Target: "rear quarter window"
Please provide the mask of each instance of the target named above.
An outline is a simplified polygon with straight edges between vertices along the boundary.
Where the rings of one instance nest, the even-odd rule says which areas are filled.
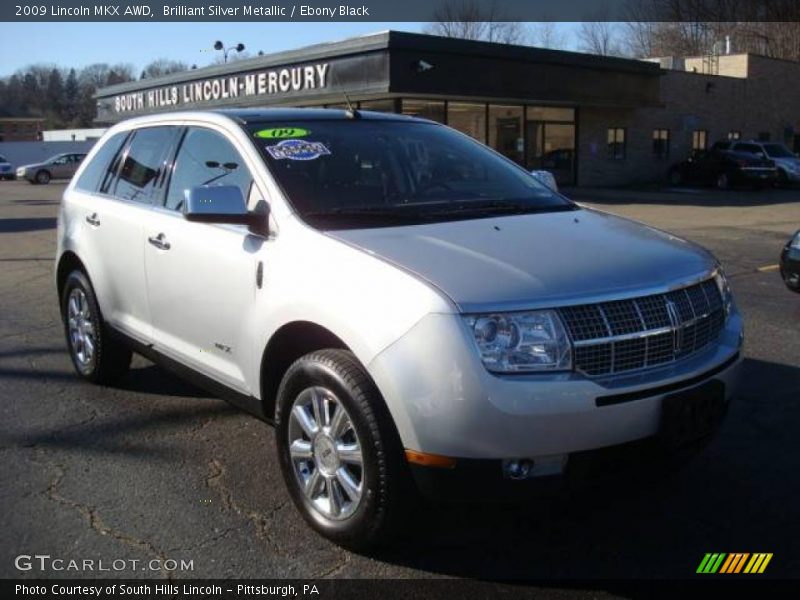
[[[76,188],[88,192],[94,192],[98,190],[101,182],[106,174],[111,164],[123,145],[127,137],[129,132],[119,132],[108,139],[102,146],[87,165],[76,182]],[[79,155],[78,162],[84,157]]]

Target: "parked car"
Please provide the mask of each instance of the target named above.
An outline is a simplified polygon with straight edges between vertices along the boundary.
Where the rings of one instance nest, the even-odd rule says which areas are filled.
[[[400,115],[319,109],[253,109],[168,113],[127,120],[109,129],[66,189],[59,213],[55,278],[67,345],[76,372],[90,382],[109,384],[125,375],[134,350],[172,368],[276,424],[275,447],[291,499],[312,528],[342,545],[361,548],[387,539],[408,512],[417,493],[434,495],[459,480],[473,496],[507,487],[519,495],[528,480],[564,473],[573,454],[643,439],[656,439],[669,453],[710,436],[736,393],[743,323],[719,263],[707,250],[652,228],[578,205],[548,188],[512,161],[441,124]]]
[[[16,171],[16,179],[25,179],[34,184],[47,184],[53,179],[69,179],[74,175],[84,158],[86,157],[86,153],[63,153],[54,156],[44,162],[25,165],[18,167]]]
[[[13,180],[14,178],[14,172],[11,164],[7,160],[4,156],[0,155],[0,179]]]
[[[800,157],[787,148],[784,144],[772,142],[748,141],[721,141],[714,144],[713,148],[724,150],[729,150],[739,153],[745,153],[773,160],[777,169],[777,177],[779,185],[786,185],[792,183],[800,183]]]
[[[796,292],[800,292],[800,230],[798,230],[785,246],[781,254],[780,263],[780,273],[787,287],[791,290]]]
[[[773,161],[749,154],[732,152],[716,148],[708,151],[702,150],[694,151],[688,159],[671,167],[668,173],[668,179],[671,185],[691,184],[712,185],[724,190],[736,185],[748,185],[756,187],[761,187],[774,184],[777,180],[777,173]]]

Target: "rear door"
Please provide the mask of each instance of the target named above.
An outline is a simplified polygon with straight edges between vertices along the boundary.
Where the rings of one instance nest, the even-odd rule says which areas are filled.
[[[178,149],[162,208],[154,210],[146,228],[145,258],[149,303],[151,307],[155,349],[243,393],[252,393],[246,387],[244,373],[251,357],[249,318],[256,293],[256,275],[260,252],[265,240],[260,236],[251,234],[245,226],[188,222],[182,213],[185,191],[193,187],[208,185],[238,185],[246,198],[252,197],[254,188],[253,177],[240,151],[221,131],[193,126],[187,128]]]
[[[147,298],[144,258],[144,224],[152,207],[152,201],[162,187],[178,128],[169,126],[142,128],[126,136],[125,144],[103,173],[96,190],[89,194],[80,194],[75,201],[82,204],[78,221],[85,229],[79,254],[88,261],[87,267],[97,292],[104,318],[114,327],[142,342],[149,343],[151,336],[150,313]],[[83,182],[96,167],[94,159],[76,183],[76,190],[86,186]]]

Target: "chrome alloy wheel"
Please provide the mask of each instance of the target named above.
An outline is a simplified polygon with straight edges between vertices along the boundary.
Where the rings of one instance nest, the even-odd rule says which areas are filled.
[[[96,338],[95,325],[88,300],[83,290],[76,288],[69,293],[67,305],[68,333],[73,355],[83,369],[92,366],[95,358]]]
[[[292,466],[298,483],[305,496],[323,516],[336,520],[344,519],[353,514],[359,505],[362,495],[364,480],[364,471],[361,445],[350,418],[343,405],[331,390],[321,387],[311,387],[302,391],[293,402],[288,425],[288,443]]]

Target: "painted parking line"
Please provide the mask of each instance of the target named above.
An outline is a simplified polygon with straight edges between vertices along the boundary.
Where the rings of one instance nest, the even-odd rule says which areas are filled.
[[[760,272],[765,272],[774,271],[779,269],[779,265],[778,264],[774,264],[772,265],[768,265],[760,267],[757,270]]]

